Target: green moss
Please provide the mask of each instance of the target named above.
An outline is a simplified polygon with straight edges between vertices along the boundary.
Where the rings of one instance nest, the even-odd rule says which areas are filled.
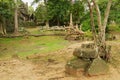
[[[93,36],[91,31],[89,30],[85,32],[85,37],[92,38]]]

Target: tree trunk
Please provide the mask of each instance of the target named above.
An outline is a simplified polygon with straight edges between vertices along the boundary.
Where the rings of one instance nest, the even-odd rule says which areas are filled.
[[[3,28],[2,24],[0,22],[0,32],[3,36],[4,35]]]
[[[46,5],[47,1],[48,0],[44,0],[44,4]]]
[[[97,48],[98,56],[99,58],[99,54],[103,52],[105,44],[104,43],[106,42],[102,42],[102,36],[103,38],[102,33],[103,35],[102,30],[103,25],[102,27],[101,16],[101,12],[100,12],[98,4],[97,5],[96,0],[92,0],[96,10],[97,16],[98,29],[98,33],[97,44],[98,50]]]
[[[70,27],[73,27],[73,23],[72,16],[72,11],[70,14]]]
[[[78,25],[77,23],[75,27],[78,32],[79,30]],[[81,30],[81,29],[80,28],[80,30]]]
[[[3,32],[5,36],[7,34],[6,29],[6,21],[4,17],[3,20]]]
[[[46,23],[46,29],[49,29],[49,20],[46,20],[45,25]],[[46,7],[47,2],[47,0],[44,0],[44,3]],[[48,11],[47,8],[46,9],[46,11]]]
[[[107,6],[105,13],[103,24],[102,23],[101,19],[101,15],[98,4],[97,5],[96,0],[92,0],[94,4],[97,14],[97,19],[99,31],[98,29],[98,39],[97,37],[98,41],[97,39],[98,51],[99,53],[98,54],[102,53],[106,54],[106,48],[105,35],[105,31],[107,23],[110,10],[111,4],[112,4],[112,0],[109,0]]]
[[[72,16],[73,18],[72,14],[72,10],[70,13],[70,22],[69,26],[72,27],[73,27],[73,21]],[[73,5],[73,0],[70,0],[71,4],[71,8]]]
[[[97,33],[95,27],[94,21],[93,10],[94,9],[92,4],[91,6],[91,2],[88,0],[87,0],[89,9],[90,11],[90,18],[92,31],[93,36],[94,40],[95,48],[98,58],[99,56],[98,50],[97,37]]]
[[[57,26],[60,26],[60,22],[58,18],[57,22]]]
[[[103,25],[103,31],[102,29],[103,33],[102,31],[104,37],[102,37],[102,41],[105,42],[105,37],[106,27],[109,15],[110,11],[111,3],[112,5],[112,0],[109,0],[108,4],[107,5],[106,11],[105,12]]]
[[[90,4],[92,3],[88,0],[87,0],[89,9],[90,10],[90,14],[91,24],[92,32],[94,40],[95,45],[97,42],[97,35],[94,22],[93,9],[93,5]]]
[[[46,24],[46,29],[49,29],[49,21],[47,19]]]
[[[15,28],[14,31],[15,34],[18,34],[18,11],[17,4],[17,0],[13,0],[15,1],[15,6],[16,4],[15,8],[14,19]]]

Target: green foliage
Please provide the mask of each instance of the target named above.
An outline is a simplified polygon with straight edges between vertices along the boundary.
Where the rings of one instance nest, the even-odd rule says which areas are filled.
[[[90,19],[86,19],[88,20],[83,21],[82,25],[83,23],[82,27],[82,30],[85,31],[92,29],[91,28],[90,23]]]
[[[118,25],[120,21],[120,13],[119,15],[120,9],[120,0],[117,0],[113,2],[111,7],[110,18],[109,16],[109,21],[115,21]]]
[[[0,21],[3,21],[2,18],[6,18],[7,19],[11,17],[12,15],[11,9],[10,4],[11,6],[11,1],[7,0],[9,1],[5,0],[6,1],[1,0],[0,3],[0,15],[1,19],[0,17],[1,20]]]
[[[34,8],[31,6],[29,6],[28,9],[28,14],[31,15],[34,13]]]
[[[85,12],[84,3],[82,1],[76,0],[73,4],[72,6],[71,3],[71,2],[67,0],[48,0],[46,4],[45,5],[41,4],[38,6],[35,12],[36,17],[38,22],[43,23],[47,20],[50,21],[51,24],[54,25],[66,25],[69,23],[70,13],[71,11],[73,14],[73,22],[79,24],[81,24],[85,19],[84,20]],[[36,3],[36,0],[35,1]],[[38,3],[38,0],[37,1]]]
[[[108,31],[111,32],[120,32],[120,25],[113,23],[108,26]]]
[[[76,24],[76,23],[80,25],[81,24],[83,24],[83,28],[82,26],[83,31],[86,31],[91,29],[90,24],[90,18],[88,10],[86,10],[86,4],[87,4],[85,0],[73,0],[72,4],[71,4],[70,0],[45,0],[44,4],[39,4],[39,5],[35,11],[36,22],[40,24],[45,24],[46,21],[49,21],[51,25],[68,25],[69,23],[70,16],[70,12],[72,12],[73,16],[73,23]],[[25,16],[29,17],[29,13],[30,15],[35,12],[32,7],[30,6],[27,11],[27,7],[25,3],[24,3],[20,0],[18,0],[18,3],[16,4],[15,5],[14,0],[0,0],[0,21],[2,24],[3,20],[3,19],[7,19],[5,20],[8,30],[11,31],[13,30],[14,22],[13,23],[14,13],[14,8],[15,6],[19,7],[19,13],[18,11],[19,19],[19,26],[33,26],[36,24],[33,22],[25,22],[23,21],[24,17]],[[120,9],[120,0],[113,0],[113,1],[109,18],[109,24],[111,21],[115,21],[118,24],[120,21],[120,13],[119,15]],[[108,0],[97,0],[98,4],[99,5],[102,16],[102,21],[104,17],[104,12],[106,8]],[[97,25],[96,14],[94,11],[95,23],[95,25]],[[34,0],[33,3],[39,3],[40,0]],[[21,14],[22,12],[24,15],[24,16]]]
[[[0,24],[4,25],[1,27],[5,27],[3,28],[6,29],[8,31],[12,31],[11,28],[12,24],[11,26],[13,19],[12,21],[13,14],[13,10],[14,4],[13,0],[0,0]],[[4,34],[5,34],[5,33],[4,32]]]
[[[69,17],[67,16],[69,16],[70,8],[70,2],[67,0],[48,0],[47,7],[48,11],[48,15],[51,15],[50,19],[56,21],[58,24],[59,26],[59,22],[64,22],[68,21]],[[53,21],[53,23],[54,23],[54,22]]]
[[[114,22],[119,23],[120,21],[120,16],[119,11],[120,13],[120,0],[113,0],[110,12],[109,18],[108,22],[109,21],[110,24],[110,21],[116,21]],[[107,4],[108,0],[99,0],[99,6],[101,13],[104,19],[104,13],[107,6]]]
[[[3,26],[4,27],[6,28],[7,32],[13,32],[14,28],[14,11],[15,7],[18,7],[18,12],[19,26],[21,26],[21,24],[22,24],[20,20],[22,19],[23,21],[23,14],[27,14],[28,12],[27,13],[27,8],[25,4],[20,0],[17,0],[17,3],[14,2],[14,0],[0,0],[0,22]]]
[[[37,18],[37,22],[43,23],[43,22],[47,20],[47,16],[48,14],[46,8],[46,6],[41,4],[37,7],[37,8],[35,12],[35,17]]]
[[[93,36],[91,31],[89,30],[88,29],[85,33],[85,37],[92,38]]]
[[[84,21],[84,19],[83,19],[85,14],[85,9],[84,11],[85,7],[84,9],[84,3],[81,1],[78,0],[74,2],[73,7],[72,14],[73,12],[73,19],[74,23],[81,24],[83,20]]]
[[[25,21],[27,22],[23,22],[19,23],[20,26],[18,27],[35,27],[36,26],[35,22],[31,21]]]

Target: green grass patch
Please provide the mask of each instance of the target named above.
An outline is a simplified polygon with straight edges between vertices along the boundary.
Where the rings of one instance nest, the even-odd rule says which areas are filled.
[[[28,39],[24,38],[0,38],[0,56],[1,60],[3,58],[8,58],[12,56],[13,54],[17,54],[19,56],[23,58],[29,55],[35,54],[39,54],[51,52],[58,50],[63,48],[69,44],[69,42],[65,40],[64,39],[63,37],[53,36],[44,36],[40,37],[29,37]]]

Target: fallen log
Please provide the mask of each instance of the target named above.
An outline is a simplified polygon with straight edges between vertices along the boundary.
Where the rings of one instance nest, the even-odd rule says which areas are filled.
[[[19,35],[15,36],[17,35],[12,35],[0,36],[0,38],[13,38],[22,37],[29,36],[27,37],[31,36],[35,37],[48,36],[65,36],[65,34],[32,34],[28,35]]]

